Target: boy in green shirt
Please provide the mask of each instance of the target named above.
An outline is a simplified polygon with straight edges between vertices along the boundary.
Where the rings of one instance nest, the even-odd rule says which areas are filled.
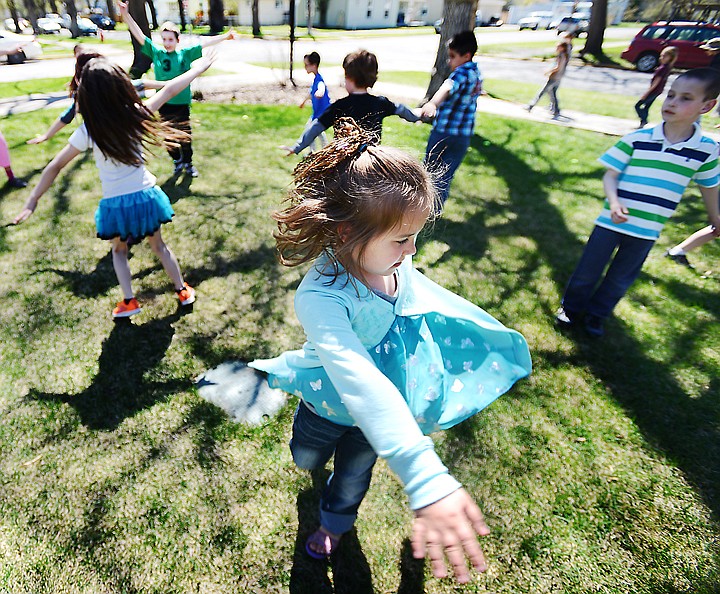
[[[150,38],[146,37],[138,25],[130,15],[127,2],[119,2],[120,13],[131,34],[142,47],[142,52],[152,59],[155,78],[160,81],[170,80],[190,70],[192,62],[201,57],[203,48],[218,44],[225,40],[236,38],[232,29],[225,34],[202,39],[200,43],[188,47],[178,48],[180,30],[173,22],[166,22],[161,26],[162,48],[154,45]],[[194,167],[192,159],[193,155],[191,136],[190,116],[191,90],[189,86],[160,108],[159,113],[164,120],[172,123],[173,127],[188,134],[188,140],[179,142],[179,146],[169,148],[168,152],[173,159],[175,166],[175,174],[185,173],[194,177],[198,177],[198,170]]]

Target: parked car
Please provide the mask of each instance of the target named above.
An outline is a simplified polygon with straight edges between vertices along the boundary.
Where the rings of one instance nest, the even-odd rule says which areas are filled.
[[[562,20],[568,16],[572,16],[570,15],[564,15],[564,16],[556,18],[552,21],[551,22],[548,28],[549,29],[557,29],[558,26]]]
[[[531,12],[529,16],[519,19],[518,24],[519,30],[528,29],[534,30],[543,29],[549,29],[550,25],[553,20],[553,13],[545,11],[538,11],[534,12]]]
[[[558,35],[564,32],[570,33],[576,36],[588,32],[589,24],[589,19],[572,16],[564,17],[558,24],[556,28]]]
[[[491,17],[486,20],[484,20],[480,11],[477,11],[475,19],[475,27],[497,26],[501,26],[504,22],[498,17]],[[435,21],[433,25],[436,33],[440,35],[442,26],[444,19],[440,19]]]
[[[23,18],[19,18],[18,22],[21,34],[34,34],[31,24],[27,19]],[[17,33],[14,22],[12,18],[6,18],[3,23],[6,30],[10,32]]]
[[[61,32],[62,27],[60,23],[54,19],[45,17],[37,19],[37,25],[38,33],[43,34],[57,34]]]
[[[87,18],[94,24],[99,28],[106,30],[114,30],[116,26],[116,22],[107,16],[100,14],[90,14]]]
[[[77,21],[79,32],[81,36],[89,36],[98,34],[98,27],[88,18],[82,17],[78,17]]]
[[[624,59],[633,63],[640,72],[651,72],[658,66],[660,52],[666,47],[673,46],[678,49],[678,58],[675,64],[676,68],[692,68],[709,66],[712,57],[699,47],[707,41],[716,37],[720,37],[720,26],[710,23],[706,23],[679,21],[659,21],[645,27],[635,36],[630,45],[620,56]]]
[[[5,50],[11,50],[21,46],[21,51],[4,57],[8,64],[21,64],[27,59],[38,59],[42,54],[42,49],[40,45],[33,36],[16,34],[8,31],[0,31],[0,49]]]

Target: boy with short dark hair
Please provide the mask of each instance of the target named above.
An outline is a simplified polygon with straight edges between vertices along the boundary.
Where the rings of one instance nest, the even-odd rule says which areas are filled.
[[[472,31],[463,31],[452,37],[448,43],[448,61],[452,72],[433,96],[422,108],[422,117],[434,118],[433,127],[428,140],[424,163],[433,171],[438,173],[438,189],[443,205],[447,199],[451,182],[456,171],[468,150],[474,129],[477,100],[482,91],[482,77],[477,64],[472,60],[477,50],[477,41]]]
[[[312,113],[306,124],[306,131],[318,117],[323,114],[330,104],[330,99],[328,90],[323,78],[319,73],[320,55],[314,51],[304,56],[304,62],[306,73],[315,75],[309,92],[298,107],[303,108],[309,99],[312,106]],[[323,131],[320,135],[320,146],[323,147],[327,144],[327,137]],[[310,145],[312,152],[316,147],[316,143],[314,139]]]
[[[176,24],[168,21],[161,25],[162,48],[155,46],[150,38],[146,37],[139,26],[129,14],[127,2],[119,2],[120,13],[131,34],[142,47],[142,52],[152,59],[155,78],[159,81],[168,81],[190,70],[192,62],[201,57],[203,49],[234,37],[234,32],[231,28],[226,34],[203,38],[199,44],[178,48],[180,30]],[[188,139],[168,148],[168,152],[173,159],[176,174],[185,173],[196,178],[199,174],[193,163],[193,151],[191,142],[190,105],[192,98],[191,90],[189,86],[160,107],[159,113],[164,120],[170,122],[175,128],[188,134]]]
[[[638,276],[646,258],[668,218],[672,215],[691,179],[698,184],[711,224],[716,230],[720,229],[720,212],[718,202],[718,186],[720,179],[717,142],[703,135],[697,119],[716,105],[720,87],[720,73],[710,68],[699,68],[682,73],[673,83],[662,106],[662,123],[656,127],[639,130],[625,136],[598,160],[609,169],[602,178],[607,200],[586,246],[580,261],[568,284],[556,320],[561,325],[572,325],[584,316],[584,326],[589,335],[598,337],[604,334],[604,322]],[[601,277],[609,262],[607,272]]]
[[[421,117],[403,104],[396,104],[385,97],[370,94],[367,90],[377,82],[378,63],[375,55],[365,50],[359,50],[346,56],[343,61],[343,67],[345,74],[345,85],[348,95],[332,103],[306,130],[293,147],[281,147],[290,155],[299,153],[326,129],[334,125],[340,118],[349,117],[373,135],[379,144],[382,131],[382,121],[385,117],[396,115],[410,122],[417,122]]]

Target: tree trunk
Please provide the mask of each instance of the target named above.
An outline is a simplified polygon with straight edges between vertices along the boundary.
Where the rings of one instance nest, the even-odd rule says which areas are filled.
[[[209,14],[209,20],[210,32],[213,34],[217,34],[222,33],[224,26],[224,7],[223,0],[209,0],[209,6],[208,10]]]
[[[580,53],[581,57],[590,54],[599,59],[604,58],[602,47],[604,39],[604,34],[607,22],[607,0],[594,0],[592,10],[586,42],[584,47]]]
[[[109,0],[107,3],[107,7],[108,17],[114,21],[117,21],[117,14],[115,10],[115,5],[113,1]]]
[[[308,36],[313,36],[313,0],[307,0],[306,8],[307,14],[307,32]]]
[[[259,15],[259,0],[252,0],[252,31],[253,37],[257,38],[262,37]]]
[[[294,48],[295,38],[295,31],[296,21],[295,17],[296,5],[296,0],[290,0],[289,7],[289,23],[290,33],[289,37],[290,43],[289,70],[289,79],[293,86],[297,86],[294,80],[293,75]]]
[[[149,7],[152,21],[152,30],[158,30],[159,26],[157,15],[157,11],[153,0],[146,0]]]
[[[447,42],[456,34],[468,30],[474,30],[477,0],[462,1],[458,0],[445,0],[443,11],[443,20],[437,54],[432,75],[423,103],[427,102],[435,93],[450,73],[450,68],[447,62]]]
[[[187,24],[184,4],[184,0],[178,0],[178,6],[180,19],[181,31],[185,33]]]
[[[10,12],[13,22],[15,26],[15,32],[19,34],[21,31],[19,25],[19,17],[16,6],[14,1],[10,0],[8,2],[8,8]]]
[[[327,28],[327,15],[329,4],[329,0],[317,0],[317,7],[319,14],[319,28]]]
[[[149,70],[152,63],[151,59],[143,54],[141,50],[141,46],[131,35],[133,48],[133,62],[129,73],[131,78],[135,79],[140,78]],[[151,37],[150,29],[145,8],[145,0],[129,0],[129,12],[140,28],[147,37]]]
[[[77,22],[77,10],[75,4],[75,0],[66,0],[66,5],[67,13],[71,19],[71,23],[70,28],[71,36],[74,40],[80,36],[79,29]]]
[[[33,0],[25,0],[24,4],[27,12],[27,17],[30,22],[32,27],[35,34],[39,34],[37,23],[38,15],[38,8]]]

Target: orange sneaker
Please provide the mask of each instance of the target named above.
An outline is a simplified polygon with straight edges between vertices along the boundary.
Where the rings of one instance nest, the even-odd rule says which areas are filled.
[[[179,291],[177,291],[177,295],[181,305],[183,306],[192,304],[196,300],[195,291],[191,286],[186,283],[185,282],[183,288]]]
[[[138,313],[142,310],[138,302],[134,297],[127,303],[123,299],[123,301],[118,302],[112,313],[113,318],[118,318],[129,317]]]

